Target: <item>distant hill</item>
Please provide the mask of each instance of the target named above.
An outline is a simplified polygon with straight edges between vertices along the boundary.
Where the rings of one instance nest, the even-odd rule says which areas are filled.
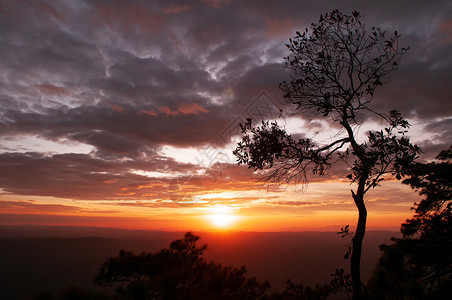
[[[71,284],[89,288],[94,286],[92,282],[101,264],[109,257],[114,256],[122,249],[136,252],[155,251],[168,246],[171,241],[182,237],[183,232],[162,232],[86,227],[9,226],[0,226],[0,299],[28,299],[36,292],[42,290],[58,290],[62,287]],[[286,279],[291,278],[294,282],[310,285],[329,282],[331,273],[337,268],[343,267],[348,270],[348,262],[343,258],[348,240],[341,239],[335,232],[197,232],[201,237],[201,242],[208,244],[208,250],[205,255],[206,259],[229,265],[237,266],[246,265],[249,275],[271,282],[273,291],[283,289]],[[371,231],[366,234],[362,267],[363,279],[368,280],[380,254],[378,245],[389,242],[390,237],[397,236],[398,232],[380,231]]]

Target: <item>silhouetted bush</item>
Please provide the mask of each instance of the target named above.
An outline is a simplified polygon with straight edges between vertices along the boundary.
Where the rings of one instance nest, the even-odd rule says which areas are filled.
[[[238,299],[263,299],[266,292],[269,288],[269,282],[260,282],[254,278],[245,278],[246,271],[245,267],[238,268],[225,266],[214,262],[206,262],[202,256],[208,245],[198,246],[199,237],[189,232],[180,240],[173,241],[170,246],[155,253],[143,253],[136,255],[131,252],[120,251],[118,256],[108,259],[101,268],[94,282],[100,285],[114,287],[117,293],[128,299]]]

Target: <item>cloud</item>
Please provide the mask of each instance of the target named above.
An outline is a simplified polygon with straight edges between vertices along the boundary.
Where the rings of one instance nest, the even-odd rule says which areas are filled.
[[[269,38],[275,37],[279,37],[284,39],[293,34],[295,30],[294,30],[296,22],[292,19],[280,19],[266,18],[265,21],[268,27],[268,31],[267,34]]]
[[[37,7],[37,8],[39,12],[40,13],[48,17],[54,18],[58,20],[60,22],[65,22],[66,19],[64,15],[63,15],[54,7],[48,4],[44,3],[39,3]]]
[[[36,201],[29,200],[27,201],[0,201],[0,211],[3,213],[20,213],[24,212],[29,213],[45,213],[49,214],[56,213],[76,213],[83,211],[79,207],[57,204],[44,204],[36,203]]]
[[[134,170],[138,170],[170,175],[195,171],[199,168],[193,165],[177,163],[173,160],[157,156],[148,157],[144,160],[137,159],[133,160],[108,160],[97,158],[87,154],[60,154],[48,156],[38,153],[2,153],[0,157],[0,182],[4,192],[22,195],[30,195],[49,196],[73,199],[89,199],[96,200],[136,198],[149,199],[145,194],[151,192],[157,196],[153,198],[168,198],[168,179],[153,178],[148,176],[137,174]]]
[[[163,8],[162,9],[163,12],[167,14],[177,14],[188,11],[191,9],[191,5],[187,4],[177,4],[171,3],[169,4]]]
[[[183,114],[194,114],[196,115],[202,113],[207,113],[209,112],[207,109],[196,103],[191,103],[187,104],[183,104],[179,106],[178,111]]]
[[[160,112],[168,116],[176,116],[180,114],[186,115],[189,114],[194,114],[196,115],[200,113],[206,113],[210,112],[207,109],[196,103],[189,103],[185,104],[181,104],[177,109],[173,110],[171,110],[171,108],[167,106],[160,106],[158,109]],[[153,115],[152,113],[149,115]]]
[[[237,131],[237,123],[251,115],[255,120],[266,116],[256,114],[257,101],[263,91],[277,109],[284,108],[278,84],[289,77],[282,58],[288,54],[284,45],[295,30],[302,30],[324,13],[337,7],[336,1],[288,1],[283,4],[272,1],[199,1],[195,3],[156,1],[38,1],[28,5],[18,1],[3,1],[0,5],[0,35],[2,39],[0,70],[0,137],[5,140],[20,137],[34,136],[58,143],[82,143],[95,149],[90,153],[61,153],[49,155],[51,151],[20,153],[22,149],[10,147],[0,154],[0,187],[10,193],[64,197],[76,199],[138,199],[137,205],[162,205],[161,199],[167,199],[168,175],[199,175],[207,191],[219,190],[243,191],[254,188],[251,171],[224,163],[210,161],[211,166],[181,163],[160,153],[165,146],[200,149],[211,146],[226,149]],[[447,1],[416,1],[407,6],[400,2],[373,2],[351,1],[340,5],[347,14],[356,8],[363,13],[366,24],[380,26],[389,31],[397,30],[402,36],[401,43],[411,47],[389,83],[377,90],[372,107],[381,112],[399,108],[408,118],[420,120],[425,124],[424,133],[435,138],[424,142],[426,155],[431,157],[450,144],[450,134],[452,65],[450,36],[451,8]],[[324,178],[311,177],[310,182],[338,181],[346,172],[345,166],[335,166]],[[309,121],[310,129],[332,129],[304,115],[299,116]],[[266,114],[277,119],[277,114]]]
[[[201,0],[201,1],[209,6],[216,8],[221,8],[232,2],[234,0]]]
[[[440,44],[447,43],[451,43],[452,41],[452,21],[448,20],[450,21],[443,21],[443,22],[439,24],[439,29],[445,36],[445,38],[440,41]]]
[[[153,34],[160,28],[165,25],[165,20],[161,14],[153,9],[145,2],[106,1],[98,1],[93,8],[95,23],[104,24],[113,30],[118,30],[132,33],[136,30],[139,30],[147,34]]]

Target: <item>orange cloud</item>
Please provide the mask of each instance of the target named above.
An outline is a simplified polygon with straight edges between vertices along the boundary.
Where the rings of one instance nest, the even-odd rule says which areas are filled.
[[[157,116],[158,116],[158,113],[156,111],[152,110],[141,110],[143,111],[139,111],[138,114],[141,115]]]
[[[63,213],[80,212],[81,208],[75,206],[71,206],[60,204],[40,204],[35,201],[30,200],[28,201],[0,201],[0,213],[33,213],[40,212],[48,214],[49,213]]]
[[[179,107],[178,110],[180,112],[183,114],[191,114],[208,113],[209,111],[200,105],[196,103],[192,103],[190,104],[184,104]]]
[[[158,108],[160,112],[165,113],[167,115],[169,115],[174,116],[179,114],[179,112],[177,111],[173,111],[167,106],[161,106]]]
[[[115,195],[122,196],[132,196],[136,194],[132,192],[128,192],[130,193],[115,193]]]
[[[113,184],[117,182],[117,180],[115,179],[111,180],[106,180],[102,182],[105,184]]]
[[[158,182],[160,183],[148,183],[143,185],[139,185],[134,187],[125,187],[121,189],[124,191],[131,189],[139,189],[137,190],[144,189],[152,189],[157,188],[162,186],[162,183]]]
[[[167,115],[176,116],[180,114],[186,115],[188,114],[192,114],[207,113],[210,111],[208,110],[202,106],[196,103],[191,103],[189,104],[183,104],[178,107],[177,110],[172,110],[170,107],[166,106],[161,106],[157,109],[162,113],[163,113]]]

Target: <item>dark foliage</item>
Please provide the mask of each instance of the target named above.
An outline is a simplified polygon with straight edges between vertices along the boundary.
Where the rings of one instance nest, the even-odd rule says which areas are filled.
[[[450,295],[452,280],[452,217],[451,213],[452,189],[452,147],[442,152],[437,157],[438,161],[429,163],[415,163],[410,171],[410,177],[403,181],[425,197],[420,203],[414,205],[415,215],[403,224],[401,230],[403,234],[403,239],[393,239],[393,244],[380,246],[383,252],[374,275],[369,285],[376,299],[447,299]]]
[[[410,177],[402,182],[409,185],[414,189],[418,190],[420,195],[426,196],[420,203],[414,203],[415,216],[407,221],[402,226],[402,232],[405,237],[410,237],[419,234],[422,236],[428,235],[430,230],[437,230],[442,228],[435,228],[435,226],[445,226],[448,222],[450,218],[452,202],[452,169],[451,165],[452,153],[452,146],[447,150],[443,150],[437,157],[438,161],[429,163],[414,163],[410,171]]]
[[[266,300],[322,300],[327,298],[331,291],[331,287],[327,285],[321,286],[317,285],[317,286],[313,288],[304,286],[303,284],[295,284],[289,279],[286,284],[286,289],[282,292],[273,293],[272,295],[267,297]]]
[[[349,299],[349,295],[352,291],[352,283],[349,274],[345,274],[344,269],[335,269],[335,273],[331,274],[332,278],[329,285],[321,285],[317,284],[314,288],[300,284],[295,284],[292,280],[288,279],[286,283],[286,289],[282,292],[276,292],[264,299],[269,300],[322,300],[327,299],[332,296],[336,299],[345,297]]]
[[[217,263],[204,261],[202,256],[207,247],[206,245],[198,246],[199,237],[189,232],[185,234],[183,239],[172,242],[168,248],[155,253],[144,253],[137,255],[130,252],[121,251],[118,257],[111,258],[105,262],[95,280],[99,285],[115,287],[117,292],[127,299],[232,299],[262,299],[269,286],[267,282],[262,283],[253,278],[245,278],[246,271],[245,267],[238,268],[223,266]]]

